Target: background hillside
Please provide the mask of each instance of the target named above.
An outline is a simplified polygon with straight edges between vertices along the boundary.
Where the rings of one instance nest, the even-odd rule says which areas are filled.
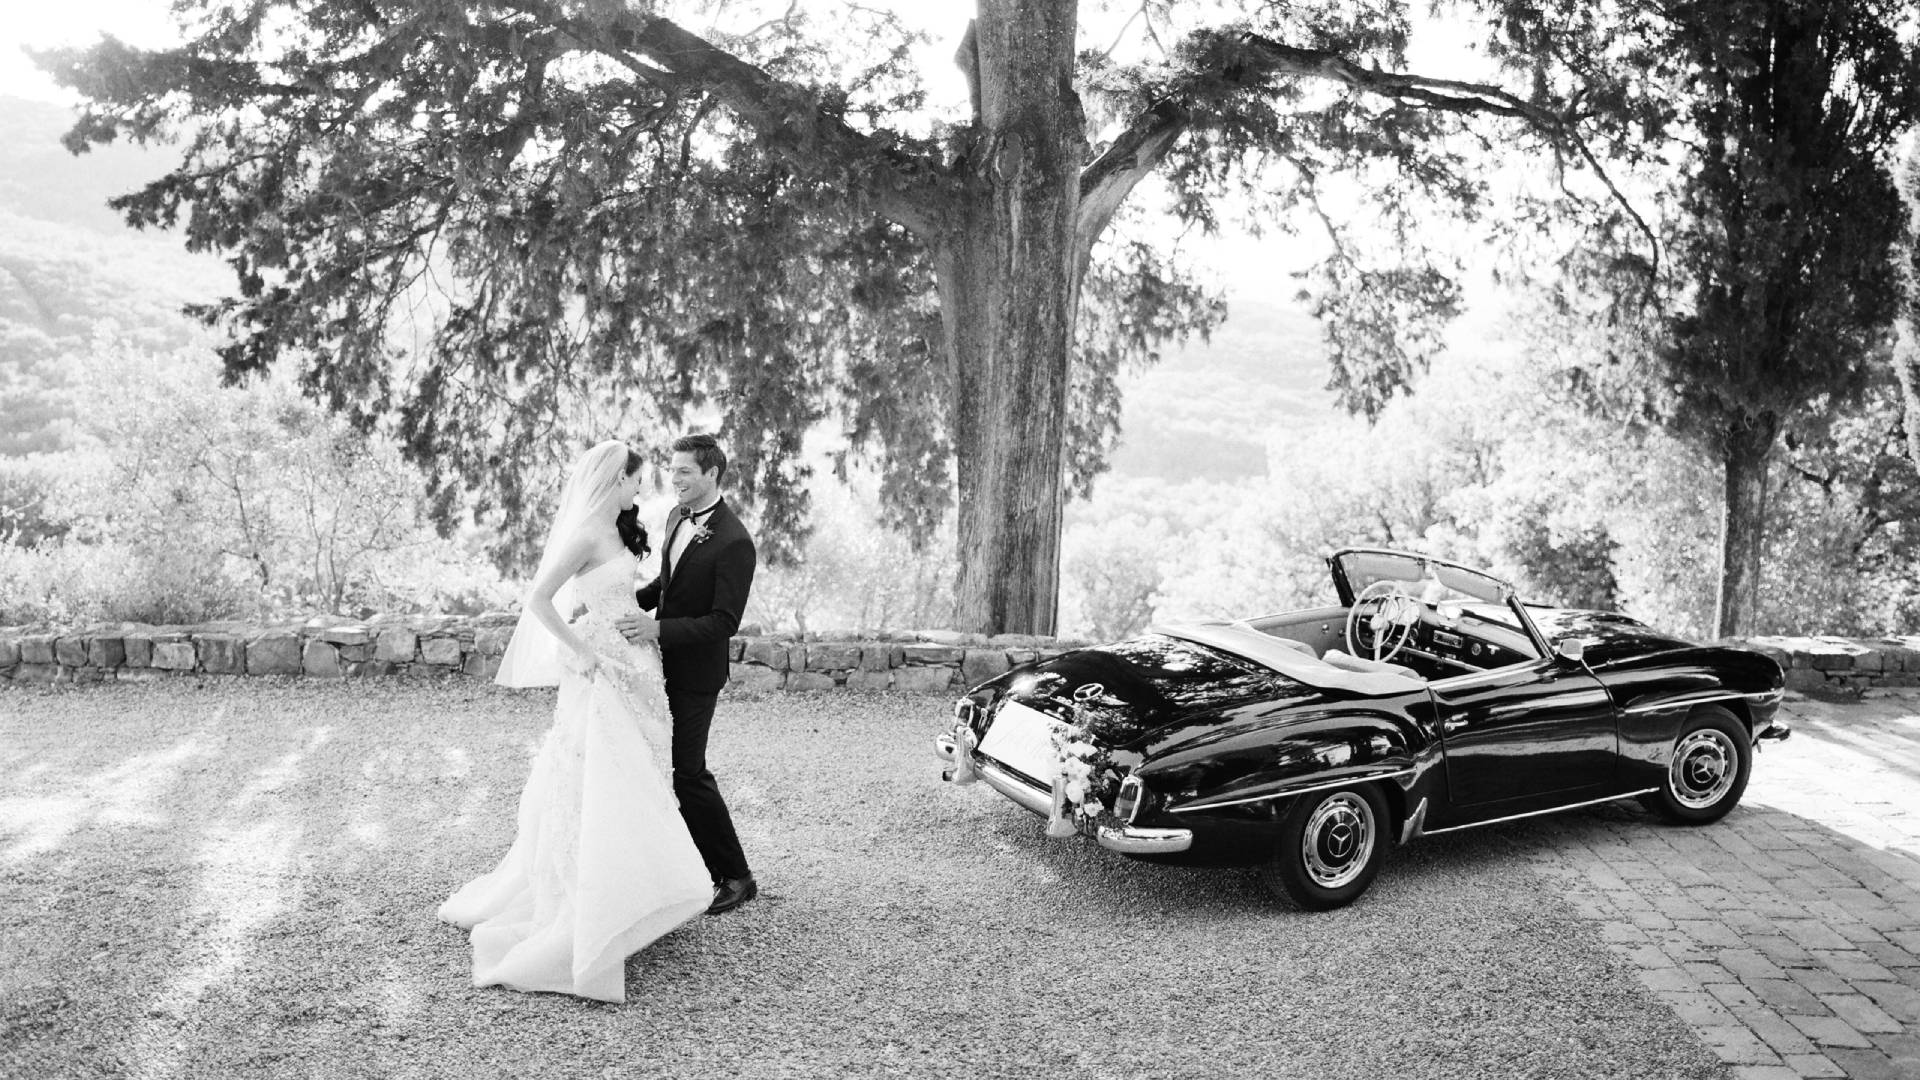
[[[1112,459],[1112,474],[1119,478],[1231,481],[1265,476],[1268,432],[1324,419],[1333,407],[1331,395],[1323,389],[1326,376],[1319,324],[1291,298],[1296,285],[1281,275],[1274,282],[1228,290],[1229,317],[1208,342],[1194,342],[1164,355],[1160,364],[1123,381],[1122,439]]]
[[[197,327],[178,313],[183,304],[213,297],[229,285],[218,259],[187,254],[176,234],[131,231],[106,203],[166,171],[169,150],[116,146],[74,157],[58,141],[72,122],[65,107],[0,96],[0,412],[8,418],[0,433],[0,454],[13,455],[63,446],[66,409],[49,391],[65,384],[68,365],[100,338],[121,339],[144,350],[167,352],[199,339]],[[1122,441],[1112,460],[1112,477],[1124,479],[1230,481],[1264,476],[1267,431],[1328,414],[1319,327],[1292,298],[1292,279],[1277,275],[1228,290],[1229,319],[1210,340],[1168,351],[1159,365],[1124,380]]]
[[[132,190],[165,171],[162,153],[121,146],[74,157],[58,141],[71,123],[71,113],[62,107],[14,98],[0,98],[0,416],[0,455],[11,456],[69,445],[72,407],[61,393],[79,362],[101,341],[121,341],[142,350],[171,351],[197,340],[197,327],[179,313],[183,303],[215,296],[223,281],[218,260],[188,254],[175,234],[134,232],[105,203],[114,195]]]

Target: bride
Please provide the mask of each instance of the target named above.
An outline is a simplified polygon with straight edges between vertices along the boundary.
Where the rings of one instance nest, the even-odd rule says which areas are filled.
[[[497,868],[458,889],[439,909],[438,918],[471,930],[474,983],[528,991],[551,991],[611,1002],[624,1002],[625,958],[706,909],[714,897],[711,879],[678,811],[671,784],[671,727],[657,647],[630,645],[614,626],[615,618],[638,614],[634,588],[638,557],[646,551],[644,531],[622,513],[638,495],[641,457],[621,441],[606,441],[585,452],[572,468],[537,571],[496,681],[509,686],[559,686],[553,724],[536,755],[519,803],[516,836]],[[588,611],[571,625],[562,618],[556,595],[569,610],[582,603]]]

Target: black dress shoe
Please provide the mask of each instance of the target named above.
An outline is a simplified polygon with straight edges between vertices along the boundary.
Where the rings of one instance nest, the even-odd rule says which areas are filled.
[[[708,910],[707,914],[720,914],[734,909],[757,896],[758,891],[756,883],[752,875],[741,878],[722,879],[716,883],[715,897]]]

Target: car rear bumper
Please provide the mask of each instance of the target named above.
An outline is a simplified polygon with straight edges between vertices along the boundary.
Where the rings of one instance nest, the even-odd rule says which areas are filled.
[[[960,733],[943,733],[935,737],[935,754],[948,766],[943,776],[946,781],[960,780],[970,774],[1013,802],[1044,818],[1052,814],[1052,792],[1033,785],[972,750],[971,730]],[[1138,855],[1173,854],[1186,851],[1192,846],[1193,834],[1191,829],[1147,828],[1118,824],[1099,826],[1095,838],[1101,846],[1120,853]]]

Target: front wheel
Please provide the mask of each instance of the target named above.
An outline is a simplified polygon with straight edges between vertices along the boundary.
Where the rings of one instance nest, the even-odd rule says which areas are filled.
[[[1326,910],[1346,905],[1364,892],[1380,869],[1386,855],[1388,818],[1383,798],[1371,785],[1358,785],[1296,797],[1283,818],[1279,848],[1260,869],[1261,882],[1276,896],[1283,893],[1304,910]]]
[[[1730,712],[1716,706],[1701,707],[1688,718],[1675,745],[1661,790],[1641,797],[1642,804],[1659,816],[1675,824],[1703,824],[1722,819],[1739,801],[1749,780],[1752,755],[1751,743],[1744,725]]]

